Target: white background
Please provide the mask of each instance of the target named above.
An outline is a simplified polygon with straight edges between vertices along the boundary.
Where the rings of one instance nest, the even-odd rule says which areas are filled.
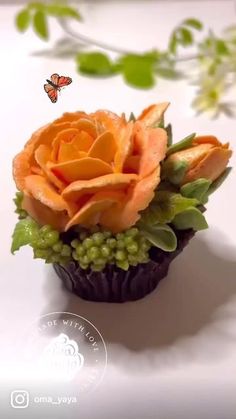
[[[11,173],[11,161],[35,129],[59,116],[65,111],[84,110],[88,112],[104,107],[119,113],[132,111],[137,114],[146,106],[154,102],[170,100],[171,105],[166,118],[173,123],[175,141],[196,130],[199,134],[210,133],[216,135],[223,141],[230,141],[235,151],[235,120],[222,117],[216,120],[210,120],[207,115],[196,117],[190,105],[195,89],[184,81],[172,82],[160,80],[154,89],[146,91],[136,90],[124,84],[120,76],[108,79],[87,78],[77,74],[73,59],[55,58],[55,42],[64,36],[59,27],[51,21],[51,43],[39,41],[31,31],[24,35],[17,34],[13,22],[17,6],[2,6],[0,10],[1,98],[0,183],[1,198],[0,211],[1,234],[0,257],[0,285],[1,385],[10,391],[14,371],[11,367],[11,357],[15,357],[15,345],[24,328],[42,314],[54,311],[70,311],[83,316],[94,323],[102,334],[107,345],[109,361],[106,375],[102,384],[86,403],[80,405],[73,417],[114,419],[236,419],[236,276],[235,169],[219,192],[212,197],[208,205],[207,218],[211,229],[198,235],[172,265],[168,276],[153,294],[140,301],[121,305],[97,304],[83,301],[64,290],[50,267],[45,266],[41,261],[32,259],[30,248],[23,249],[13,257],[10,253],[11,235],[16,220],[12,201],[15,191]],[[124,47],[142,50],[165,46],[170,30],[185,17],[196,16],[217,31],[226,26],[235,22],[235,9],[232,1],[211,1],[174,2],[150,1],[99,3],[83,4],[80,9],[86,21],[80,28],[82,32]],[[51,104],[43,90],[43,82],[54,72],[71,76],[74,83],[62,92],[57,104]],[[0,410],[8,409],[3,418],[26,417],[25,411],[13,411],[9,406],[8,393]],[[59,409],[54,417],[72,417],[67,410]],[[36,410],[32,419],[43,417]],[[235,155],[230,162],[235,165]]]

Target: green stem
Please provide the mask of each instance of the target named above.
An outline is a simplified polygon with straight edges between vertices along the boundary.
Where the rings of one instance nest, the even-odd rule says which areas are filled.
[[[95,39],[82,34],[76,31],[75,31],[70,27],[65,19],[58,19],[59,23],[63,30],[70,36],[89,45],[92,45],[103,49],[109,51],[121,54],[137,54],[137,51],[130,50],[121,48],[107,43],[102,41],[98,41]],[[175,61],[178,62],[183,62],[193,60],[198,58],[200,56],[197,54],[193,54],[185,57],[175,57]]]
[[[79,33],[70,28],[65,19],[58,19],[60,25],[65,32],[70,36],[74,38],[87,44],[96,46],[109,51],[115,52],[121,54],[137,54],[137,52],[120,48],[106,43],[102,41],[98,41],[85,35]]]

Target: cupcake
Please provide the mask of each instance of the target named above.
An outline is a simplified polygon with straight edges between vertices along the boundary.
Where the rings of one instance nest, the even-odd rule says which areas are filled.
[[[205,230],[208,226],[205,216],[206,205],[210,195],[223,181],[229,172],[227,165],[232,153],[228,144],[223,144],[214,136],[199,136],[192,134],[172,145],[171,125],[165,125],[164,115],[169,103],[161,103],[147,107],[137,119],[132,113],[128,120],[123,113],[121,117],[109,111],[100,110],[88,115],[84,112],[66,113],[58,119],[34,132],[22,151],[13,160],[13,175],[18,191],[14,200],[19,219],[12,236],[12,254],[26,244],[32,247],[34,258],[40,258],[53,265],[57,274],[71,291],[87,300],[113,302],[124,302],[141,298],[155,289],[160,280],[166,276],[171,262],[183,249],[198,230]]]

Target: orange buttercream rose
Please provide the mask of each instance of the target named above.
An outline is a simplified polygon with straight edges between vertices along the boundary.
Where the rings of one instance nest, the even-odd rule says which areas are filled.
[[[155,123],[159,122],[168,104],[164,103],[147,108],[136,121],[127,122],[124,116],[120,117],[109,111],[98,111],[89,115],[83,112],[66,113],[60,118],[35,132],[27,143],[23,151],[16,156],[13,163],[13,174],[18,189],[22,191],[24,196],[22,206],[40,225],[49,224],[61,231],[66,231],[71,227],[78,224],[87,227],[98,224],[109,229],[115,233],[126,229],[135,224],[140,217],[139,212],[147,207],[154,196],[154,191],[160,180],[160,163],[165,157],[167,146],[167,135],[164,129],[150,127]]]

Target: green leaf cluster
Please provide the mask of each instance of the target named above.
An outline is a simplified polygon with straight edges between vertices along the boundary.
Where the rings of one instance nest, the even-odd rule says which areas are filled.
[[[18,191],[17,193],[16,191],[15,198],[14,197],[13,201],[16,207],[15,212],[18,216],[19,219],[23,219],[27,217],[27,212],[22,208],[23,194],[23,193]]]
[[[39,229],[38,225],[35,221],[30,218],[26,218],[21,220],[16,224],[13,234],[12,238],[12,242],[11,251],[14,255],[14,252],[20,249],[20,247],[30,244],[37,238]]]
[[[142,222],[152,225],[158,223],[163,224],[171,222],[178,213],[182,212],[186,209],[193,206],[197,206],[200,202],[194,198],[190,198],[183,196],[179,193],[176,193],[168,191],[160,191],[158,189],[153,200],[147,209],[143,211],[142,216]]]
[[[192,182],[188,183],[187,183],[180,188],[180,191],[183,196],[189,198],[193,198],[197,199],[200,203],[205,204],[208,200],[208,193],[212,182],[209,180],[204,178],[200,178]]]
[[[41,226],[30,217],[20,220],[16,225],[12,237],[11,251],[13,254],[17,251],[22,247],[27,245],[31,246],[33,250],[34,258],[44,259],[46,263],[54,263],[67,264],[71,259],[71,255],[72,251],[70,245],[64,244],[60,237],[59,233],[55,230],[49,225]]]
[[[194,30],[200,31],[204,28],[203,27],[202,23],[198,20],[194,18],[190,18],[183,21],[172,33],[169,41],[169,45],[168,48],[170,53],[174,56],[176,56],[178,49],[178,47],[188,47],[193,45],[194,43]]]
[[[187,183],[180,187],[174,185],[167,180],[162,180],[155,194],[154,198],[146,210],[141,213],[141,218],[138,223],[138,227],[146,238],[152,245],[160,248],[163,250],[171,252],[175,250],[177,245],[177,241],[174,230],[182,230],[191,229],[198,231],[208,228],[207,222],[203,214],[204,206],[208,200],[210,194],[220,187],[231,171],[230,166],[213,182],[204,178],[200,178],[192,182]],[[175,175],[177,180],[178,173]]]
[[[203,230],[208,228],[208,225],[204,216],[201,211],[197,208],[193,207],[189,207],[184,211],[176,215],[176,216],[172,222],[172,223],[177,230],[181,230],[192,229],[195,231],[198,231]]]
[[[178,230],[187,229],[192,229],[196,231],[207,228],[207,223],[203,214],[197,207],[201,203],[195,196],[190,197],[184,196],[179,193],[172,192],[168,190],[159,190],[159,187],[153,200],[147,209],[142,212],[141,219],[138,224],[143,234],[153,245],[166,251],[171,252],[175,250],[177,246],[177,239],[173,227]],[[200,195],[199,193],[195,195]]]
[[[165,224],[145,225],[142,224],[140,228],[141,231],[144,236],[152,245],[161,249],[167,252],[171,252],[176,250],[177,244],[177,238],[174,231],[173,230],[169,225]]]
[[[17,28],[20,32],[24,32],[32,25],[35,32],[41,39],[46,40],[49,38],[49,34],[47,18],[51,16],[58,18],[69,18],[79,20],[81,19],[81,15],[79,13],[74,7],[70,6],[65,3],[55,2],[55,1],[50,3],[40,2],[34,2],[30,3],[17,14],[15,22]]]
[[[165,160],[163,164],[162,165],[161,175],[163,180],[167,180],[168,181],[174,185],[178,186],[182,181],[188,168],[188,163],[184,160],[174,160],[176,161]]]

